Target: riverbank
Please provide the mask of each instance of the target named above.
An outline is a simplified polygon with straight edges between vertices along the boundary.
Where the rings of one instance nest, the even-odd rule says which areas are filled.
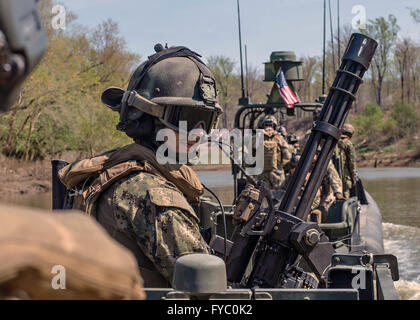
[[[373,168],[396,167],[420,167],[420,143],[419,134],[414,134],[397,138],[394,136],[390,137],[383,133],[380,138],[376,137],[362,136],[358,135],[357,131],[351,140],[356,147],[357,161],[358,168]],[[285,120],[285,124],[289,131],[294,133],[302,139],[312,125],[313,121],[311,117],[306,118],[292,119]],[[349,122],[354,123],[354,116],[352,116]]]
[[[35,162],[19,160],[0,155],[0,198],[5,199],[15,196],[22,195],[27,195],[43,193],[51,191],[52,184],[51,181],[51,167],[49,161],[35,161]]]
[[[18,196],[29,196],[38,194],[51,192],[52,187],[51,178],[52,177],[51,164],[49,160],[29,161],[20,160],[6,157],[0,154],[0,199],[6,199]],[[223,171],[230,170],[230,165],[199,165],[194,167],[195,170],[200,171]]]
[[[46,160],[31,162],[33,161],[26,161],[10,158],[0,155],[0,199],[5,199],[16,196],[34,195],[42,193],[51,192],[52,185],[51,180],[51,166],[50,161]],[[382,152],[380,153],[370,153],[358,154],[357,162],[359,168],[370,167],[376,167],[380,168],[387,167],[420,167],[420,157],[416,155],[414,151],[399,154]],[[231,169],[230,165],[199,165],[192,168],[197,171],[228,171]]]
[[[357,166],[360,168],[369,168],[400,167],[413,167],[420,168],[420,153],[415,150],[407,150],[399,153],[393,152],[385,152],[383,151],[379,152],[357,153]]]

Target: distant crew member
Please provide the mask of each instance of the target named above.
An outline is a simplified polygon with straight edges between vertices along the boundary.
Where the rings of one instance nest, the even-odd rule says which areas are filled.
[[[301,154],[301,150],[299,142],[299,138],[293,133],[289,133],[287,137],[287,141],[293,154],[298,155],[296,154]]]
[[[265,181],[271,189],[275,190],[279,189],[285,180],[284,166],[291,160],[292,154],[289,149],[289,145],[284,137],[276,131],[277,125],[277,121],[273,115],[266,115],[262,123],[264,131],[264,172],[259,175],[257,179]]]
[[[318,223],[323,223],[327,222],[328,216],[328,211],[332,204],[337,200],[344,199],[342,192],[343,188],[341,179],[332,162],[330,161],[328,166],[326,175],[324,177],[320,187],[317,193],[311,208],[311,220]]]
[[[323,222],[327,222],[328,215],[328,211],[335,200],[344,199],[342,192],[342,182],[332,162],[330,160],[326,173],[311,205],[311,212],[308,217],[308,221],[316,222],[319,224]],[[285,189],[291,178],[300,159],[300,155],[293,155],[290,164],[290,172],[287,176],[286,179],[281,188]],[[313,165],[315,164],[317,153],[314,157]],[[305,180],[305,185],[309,177],[309,173]]]
[[[350,124],[344,124],[340,141],[338,142],[338,146],[341,152],[341,156],[343,165],[343,195],[346,199],[350,197],[350,191],[356,182],[356,155],[355,148],[353,144],[350,140],[354,133],[354,127]]]

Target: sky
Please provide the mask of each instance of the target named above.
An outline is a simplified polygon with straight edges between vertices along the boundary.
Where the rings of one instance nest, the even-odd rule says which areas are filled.
[[[236,0],[59,0],[66,8],[77,15],[77,23],[93,28],[103,21],[109,18],[117,22],[130,50],[139,54],[144,58],[154,53],[153,47],[157,43],[166,43],[170,46],[183,45],[199,53],[205,58],[211,55],[224,55],[236,61],[239,69],[239,51],[238,28]],[[309,55],[318,55],[322,54],[323,0],[240,0],[242,43],[247,45],[248,64],[263,70],[263,63],[268,61],[271,51],[294,51],[298,57]],[[340,26],[350,25],[356,14],[351,12],[354,6],[361,5],[365,8],[367,20],[391,14],[395,15],[401,28],[400,35],[420,42],[420,24],[415,24],[411,18],[407,7],[420,8],[420,0],[340,0]],[[331,0],[334,31],[337,26],[337,0]],[[327,39],[330,39],[329,23],[327,25]]]

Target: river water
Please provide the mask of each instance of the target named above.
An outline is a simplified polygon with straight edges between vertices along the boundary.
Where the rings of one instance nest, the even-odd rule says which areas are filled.
[[[399,263],[400,280],[396,284],[401,299],[420,299],[420,172],[420,168],[363,168],[359,170],[364,186],[376,201],[382,213],[384,244],[386,253],[390,253],[397,256]],[[224,204],[231,204],[233,200],[233,179],[230,171],[200,171],[198,174],[203,183],[212,188],[218,195]],[[51,209],[51,193],[28,197],[23,196],[10,199],[6,201],[39,208]]]
[[[383,232],[385,252],[397,256],[399,263],[400,280],[395,284],[401,299],[420,299],[420,175],[420,168],[363,168],[358,171],[364,186],[373,197],[381,210],[383,222]],[[233,179],[230,171],[222,171],[210,172],[202,171],[198,174],[203,183],[214,190],[225,204],[231,204],[233,200]]]

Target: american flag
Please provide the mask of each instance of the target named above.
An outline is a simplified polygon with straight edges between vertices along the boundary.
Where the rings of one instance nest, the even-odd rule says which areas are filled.
[[[276,84],[280,94],[285,103],[288,109],[289,108],[293,108],[293,105],[298,102],[298,100],[290,88],[287,83],[284,75],[281,69],[282,68],[280,68],[277,74],[276,79]]]

